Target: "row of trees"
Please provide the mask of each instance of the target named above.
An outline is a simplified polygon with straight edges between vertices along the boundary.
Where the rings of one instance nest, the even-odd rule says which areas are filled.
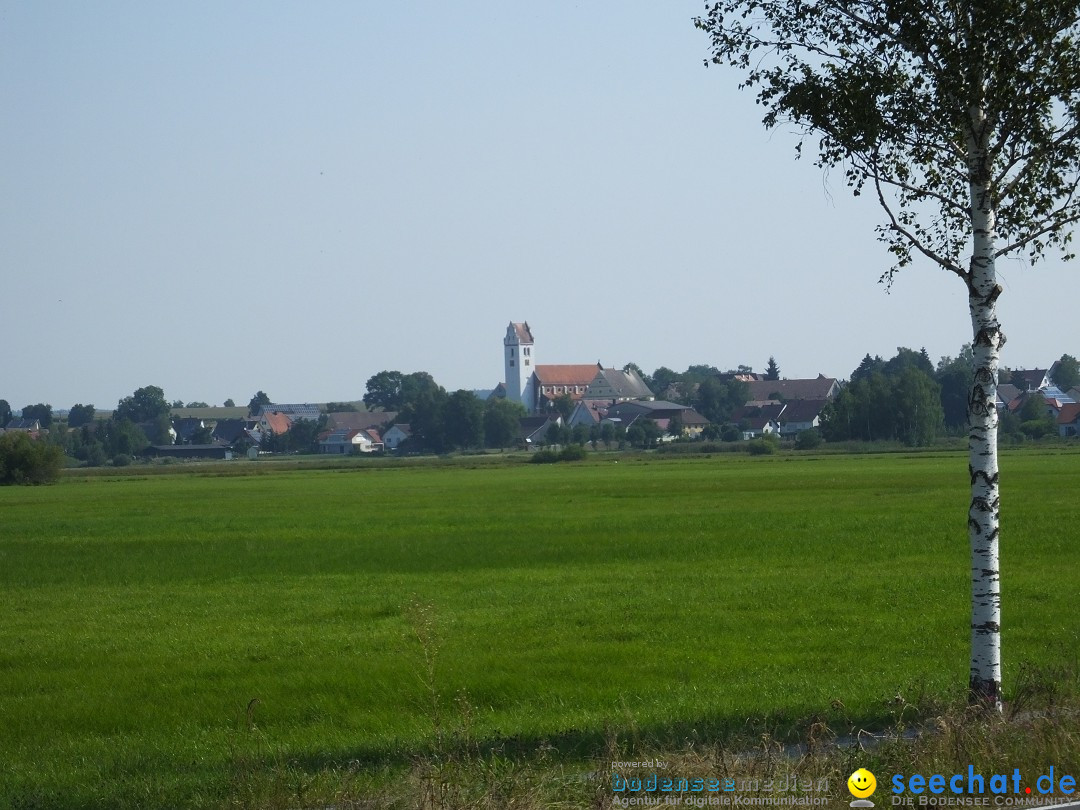
[[[911,445],[926,445],[944,433],[959,435],[967,431],[968,423],[968,398],[974,379],[974,360],[971,344],[965,344],[958,355],[942,357],[936,366],[932,365],[924,348],[920,353],[900,346],[895,356],[887,361],[867,354],[851,375],[850,382],[824,412],[822,435],[828,440],[895,440]],[[1015,413],[1005,412],[998,424],[999,433],[1015,438],[1039,438],[1056,434],[1057,426],[1052,416],[1048,415],[1041,397],[1031,395]],[[1063,389],[1068,389],[1080,382],[1076,359],[1066,353],[1053,367],[1053,383]],[[1001,383],[1009,382],[1011,375],[1007,368],[1001,371]]]
[[[887,361],[867,355],[851,377],[851,381],[825,409],[822,422],[822,433],[825,439],[832,441],[854,439],[867,441],[882,440],[896,440],[912,446],[929,444],[942,432],[945,423],[941,397],[941,385],[933,378],[934,369],[924,351],[919,353],[901,347],[895,357]]]
[[[385,369],[369,378],[363,400],[367,407],[397,412],[397,421],[410,424],[412,446],[439,453],[455,450],[468,450],[484,448],[503,448],[513,445],[518,437],[520,420],[526,413],[522,406],[504,399],[492,398],[483,401],[470,391],[460,390],[449,393],[426,372],[405,373]]]

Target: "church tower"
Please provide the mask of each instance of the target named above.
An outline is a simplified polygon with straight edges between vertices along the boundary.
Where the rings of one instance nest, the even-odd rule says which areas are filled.
[[[511,322],[508,326],[504,340],[504,356],[506,395],[508,400],[524,405],[527,411],[532,412],[535,398],[533,382],[533,372],[535,367],[534,340],[527,322],[521,323]]]

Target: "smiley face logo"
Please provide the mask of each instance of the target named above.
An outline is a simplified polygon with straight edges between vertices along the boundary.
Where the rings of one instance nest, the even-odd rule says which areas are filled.
[[[859,799],[863,799],[873,794],[876,789],[876,778],[871,772],[864,768],[860,768],[851,774],[847,782],[850,793],[855,797]]]

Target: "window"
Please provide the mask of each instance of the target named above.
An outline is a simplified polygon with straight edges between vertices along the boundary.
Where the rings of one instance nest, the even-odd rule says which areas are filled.
[[[515,363],[515,362],[512,358],[509,362],[510,367],[514,367]]]

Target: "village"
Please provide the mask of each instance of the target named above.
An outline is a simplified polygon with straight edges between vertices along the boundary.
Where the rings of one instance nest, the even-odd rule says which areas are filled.
[[[113,419],[121,414],[80,406],[54,414],[34,405],[7,419],[2,432],[19,432],[59,442],[68,454],[93,467],[121,457],[253,459],[265,454],[306,452],[337,456],[378,453],[416,453],[487,448],[531,449],[568,444],[647,448],[674,441],[719,440],[734,442],[762,439],[799,441],[799,446],[815,446],[825,438],[898,439],[918,445],[938,436],[948,419],[948,376],[939,363],[937,388],[923,414],[936,408],[941,416],[924,417],[921,430],[904,432],[903,406],[888,399],[907,400],[898,370],[920,367],[928,380],[933,370],[925,356],[902,348],[890,362],[868,357],[847,382],[824,374],[805,379],[784,379],[772,357],[764,374],[744,366],[726,373],[711,367],[693,367],[681,375],[661,368],[649,379],[631,362],[622,368],[595,363],[541,363],[538,343],[528,322],[509,322],[503,338],[503,377],[491,390],[444,392],[427,373],[382,372],[372,377],[362,401],[339,403],[277,403],[260,391],[247,406],[208,407],[201,403],[165,403],[163,393],[151,386],[136,392],[136,399],[153,402],[127,414],[139,431],[117,431]],[[1080,435],[1080,389],[1075,384],[1064,390],[1057,378],[1073,383],[1066,354],[1046,369],[1010,370],[996,392],[1000,421],[1021,438],[1072,438]],[[871,400],[873,374],[894,376],[894,389],[878,385],[877,402]],[[882,428],[882,413],[892,410],[899,428]],[[863,433],[849,432],[852,420]],[[849,434],[839,425],[846,419]]]

